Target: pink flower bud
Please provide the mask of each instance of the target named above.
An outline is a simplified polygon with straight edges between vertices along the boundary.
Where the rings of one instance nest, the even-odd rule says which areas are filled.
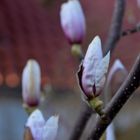
[[[58,116],[54,116],[50,117],[47,121],[45,121],[41,112],[39,109],[36,109],[29,117],[26,124],[26,128],[27,126],[31,131],[32,136],[34,140],[55,140],[57,134],[58,128],[58,118],[59,120]]]
[[[83,11],[79,1],[77,0],[69,0],[69,1],[63,4],[62,3],[60,14],[60,19],[62,28],[64,32],[70,43],[75,44],[79,43],[78,44],[82,42],[85,35],[86,26],[85,25],[85,19]]]
[[[107,80],[110,84],[110,82],[113,76],[116,72],[120,70],[124,73],[125,73],[126,75],[127,71],[125,67],[118,58],[114,63],[112,67],[110,69]]]
[[[105,76],[108,70],[109,63],[110,59],[110,51],[104,58],[102,52],[102,51],[100,38],[97,35],[90,44],[87,51],[84,59],[82,63],[79,71],[78,74],[79,83],[82,90],[85,94],[88,99],[98,96],[99,96],[104,86],[105,81],[106,77],[107,76]]]
[[[107,90],[109,91],[111,96],[113,96],[114,92],[115,94],[116,92],[120,86],[121,86],[128,74],[128,72],[124,65],[123,65],[119,59],[117,59],[114,63],[110,69],[109,73],[108,74],[106,85]]]
[[[41,77],[40,67],[38,63],[34,60],[32,59],[28,61],[23,71],[22,76],[22,94],[24,103],[28,105],[29,106],[34,106],[38,105],[40,98],[40,94],[42,93],[40,93]]]

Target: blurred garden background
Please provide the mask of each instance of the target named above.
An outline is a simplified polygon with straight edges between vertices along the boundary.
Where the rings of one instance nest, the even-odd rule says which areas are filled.
[[[59,15],[61,4],[66,0],[1,0],[0,3],[0,140],[20,140],[23,138],[24,126],[28,116],[22,107],[21,84],[21,79],[22,71],[28,59],[33,58],[37,60],[41,67],[42,83],[42,91],[45,92],[45,103],[40,106],[44,113],[46,119],[50,116],[56,114],[60,115],[59,130],[57,140],[67,140],[77,118],[79,113],[83,108],[83,102],[81,98],[81,94],[76,79],[76,75],[79,65],[79,61],[71,55],[71,47],[68,43],[62,31],[60,24],[60,13]],[[86,17],[87,31],[82,47],[84,52],[85,52],[90,42],[96,35],[100,35],[103,45],[107,37],[114,7],[114,0],[108,0],[104,1],[98,0],[80,0]],[[115,128],[116,140],[139,140],[140,136],[140,108],[139,110],[140,102],[140,89],[138,89],[132,98],[128,102],[117,116],[115,120]],[[140,32],[121,38],[112,55],[110,68],[115,59],[120,59],[128,71],[128,73],[137,56],[140,52]],[[126,30],[134,27],[140,22],[140,7],[136,0],[130,1],[126,1],[126,8],[123,29]],[[88,127],[84,134],[83,139],[88,135],[86,134],[90,131]],[[120,77],[115,77],[116,84]],[[112,86],[112,88],[116,88],[117,84]],[[95,122],[90,120],[90,125]]]

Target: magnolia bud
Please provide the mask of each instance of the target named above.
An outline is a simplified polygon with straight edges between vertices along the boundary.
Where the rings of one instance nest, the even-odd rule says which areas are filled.
[[[110,59],[110,51],[104,58],[102,54],[101,42],[99,37],[97,35],[93,40],[89,46],[84,59],[80,67],[80,69],[78,73],[78,77],[80,86],[82,90],[85,94],[88,99],[99,96],[104,86],[105,81],[106,77],[107,76],[105,76],[108,70],[109,63]]]
[[[83,11],[79,1],[77,0],[69,0],[69,1],[63,4],[62,3],[60,14],[60,19],[62,28],[66,36],[71,44],[80,44],[82,42],[85,35],[86,26],[85,25],[85,19]]]
[[[22,93],[24,104],[25,104],[30,107],[35,106],[37,106],[39,103],[40,97],[41,91],[40,93],[41,77],[40,67],[36,60],[31,59],[31,60],[28,61],[23,71],[22,76]]]
[[[119,59],[117,59],[114,63],[110,69],[110,70],[108,74],[107,82],[106,82],[107,84],[106,85],[109,91],[110,89],[111,93],[116,93],[117,90],[121,85],[124,81],[128,74],[128,72],[124,65],[123,65]]]
[[[110,84],[111,79],[112,81],[113,75],[115,75],[116,72],[120,70],[123,71],[121,72],[127,74],[127,71],[125,67],[118,58],[116,61],[115,59],[115,61],[111,68],[110,69],[107,80]]]
[[[29,117],[26,124],[26,129],[29,128],[31,132],[32,136],[34,140],[55,140],[57,134],[58,126],[58,116],[54,116],[50,117],[47,121],[45,121],[42,114],[40,110],[36,109]],[[26,133],[25,136],[27,135]],[[29,133],[28,134],[29,136]]]

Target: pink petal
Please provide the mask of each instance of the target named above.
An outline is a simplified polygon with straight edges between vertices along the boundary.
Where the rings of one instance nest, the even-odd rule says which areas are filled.
[[[89,66],[90,64],[91,66],[91,62],[93,64],[93,68],[91,69],[95,69],[95,68],[100,61],[102,60],[103,56],[102,52],[101,41],[99,36],[96,36],[92,41],[89,46],[86,53],[83,63],[83,65],[85,68]]]
[[[41,112],[39,109],[36,109],[29,117],[26,124],[26,127],[29,127],[31,131],[32,135],[34,139],[35,140],[42,140],[42,136],[43,128],[45,124],[45,121]]]
[[[67,2],[63,4],[62,3],[60,14],[61,25],[66,36],[71,42],[78,43],[82,41],[84,36],[85,36],[85,29],[86,31],[85,21],[84,12],[83,14],[82,8],[79,1],[77,0],[71,0]]]
[[[119,70],[123,70],[124,72],[128,71],[126,69],[119,59],[117,59],[114,63],[110,70],[110,72],[109,72],[107,81],[111,81],[112,78],[115,73]]]
[[[32,59],[28,60],[28,61],[23,71],[22,76],[22,94],[24,102],[30,106],[30,104],[34,104],[39,102],[40,96],[40,92],[41,76],[40,67],[38,63],[36,63],[38,62]]]
[[[55,140],[57,134],[58,128],[58,121],[59,117],[57,116],[53,116],[49,118],[45,124],[45,125],[43,129],[43,135],[41,136],[43,136],[42,140]]]
[[[97,64],[98,66],[101,60],[102,60],[102,56],[101,41],[99,37],[97,35],[93,40],[89,46],[84,59],[83,63],[83,67],[82,82],[83,88],[87,95],[88,93],[89,95],[93,93],[93,86],[95,83],[95,76]]]
[[[96,92],[98,92],[95,94],[98,94],[103,88],[105,81],[106,77],[105,79],[105,76],[108,71],[109,64],[110,58],[110,52],[108,52],[108,53],[101,61],[97,66],[96,68],[95,79]]]

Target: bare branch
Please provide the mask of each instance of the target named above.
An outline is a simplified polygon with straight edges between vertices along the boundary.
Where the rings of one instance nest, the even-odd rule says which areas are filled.
[[[139,32],[140,32],[140,24],[137,25],[133,28],[132,29],[128,29],[122,32],[120,36],[121,37],[125,36]]]
[[[77,121],[75,127],[74,127],[71,135],[69,140],[79,140],[82,134],[87,123],[93,112],[93,110],[86,104],[84,104],[84,108],[82,112],[80,113]]]
[[[122,25],[124,12],[125,10],[125,0],[116,0],[115,7],[113,15],[112,23],[111,24],[109,33],[108,38],[105,45],[105,49],[104,53],[105,52],[104,54],[108,54],[107,53],[110,49],[111,53],[115,47],[116,44],[120,37]]]
[[[99,139],[104,132],[108,125],[109,125],[116,115],[127,101],[134,92],[140,85],[140,53],[137,59],[128,76],[123,84],[112,99],[109,103],[104,110],[105,114],[103,118],[98,117],[94,128],[93,131],[89,137],[88,140],[99,140]]]

